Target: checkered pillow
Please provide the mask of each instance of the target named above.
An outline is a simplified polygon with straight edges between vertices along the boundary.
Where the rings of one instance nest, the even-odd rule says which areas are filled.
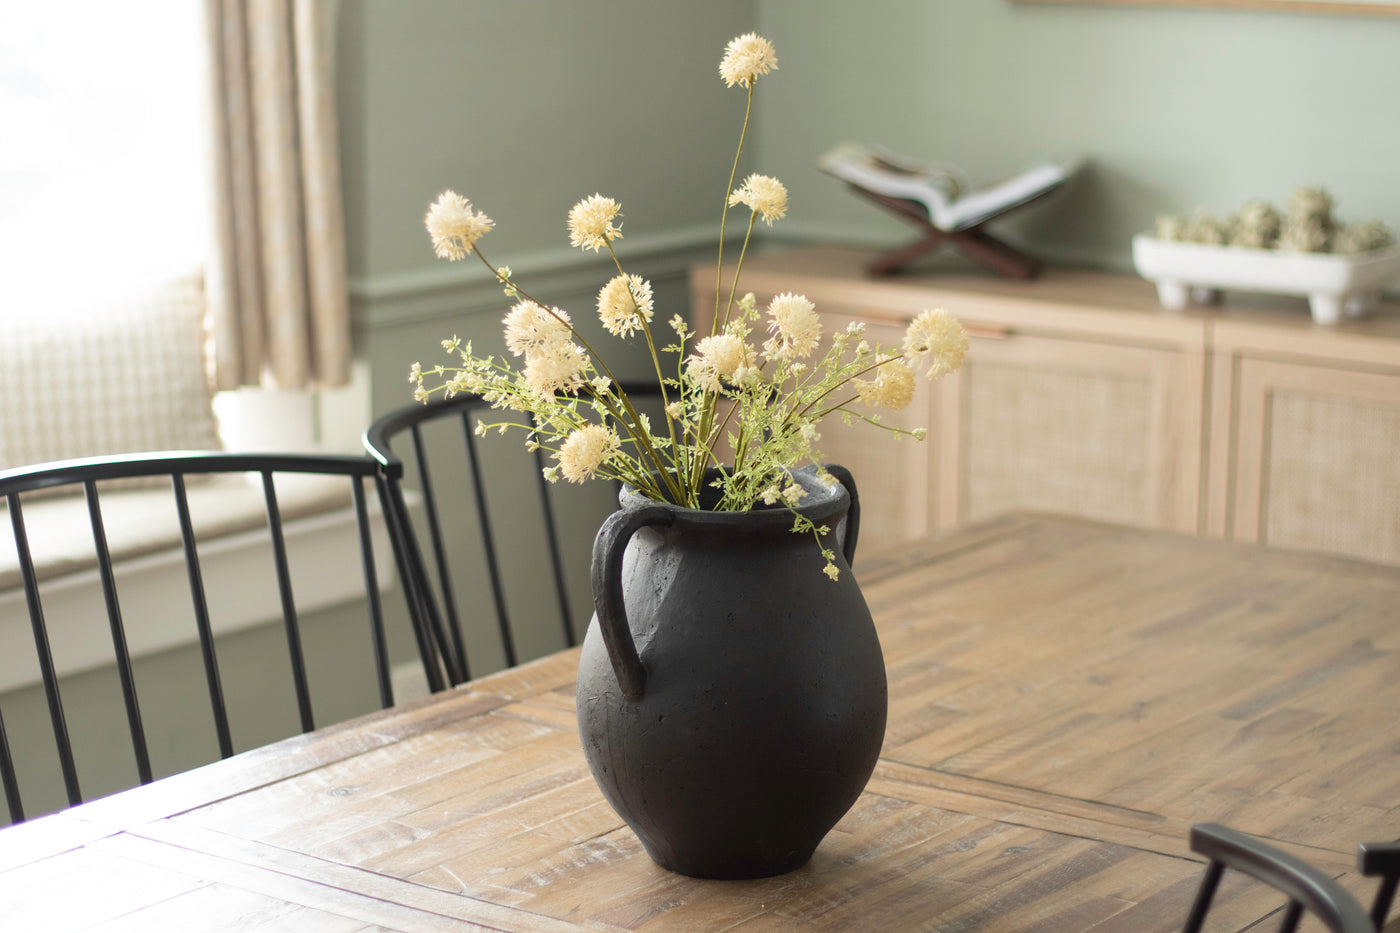
[[[0,310],[0,469],[71,458],[153,450],[218,449],[220,441],[204,369],[203,278],[196,273],[153,281],[127,289],[118,297],[69,309]]]

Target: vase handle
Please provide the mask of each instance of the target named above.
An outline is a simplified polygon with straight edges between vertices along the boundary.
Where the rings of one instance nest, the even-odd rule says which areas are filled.
[[[658,506],[644,506],[636,509],[626,509],[613,513],[602,525],[595,539],[591,567],[591,579],[598,622],[610,661],[625,699],[635,701],[641,699],[645,686],[645,671],[638,654],[627,617],[621,581],[623,558],[629,540],[636,531],[647,526],[669,526],[675,517],[671,510]]]
[[[848,566],[853,566],[860,523],[860,509],[857,488],[852,474],[844,467],[834,464],[824,464],[823,468],[841,483],[848,492],[850,503],[846,519],[845,533],[842,547]]]

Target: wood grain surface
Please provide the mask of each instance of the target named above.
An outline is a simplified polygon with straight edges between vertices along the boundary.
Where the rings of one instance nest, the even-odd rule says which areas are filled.
[[[1355,872],[1356,843],[1400,836],[1400,569],[1038,515],[1017,515],[884,554],[861,555],[856,568],[880,631],[890,679],[890,719],[881,760],[865,793],[804,868],[783,877],[749,882],[699,881],[656,868],[595,788],[578,745],[572,696],[577,652],[565,652],[440,694],[0,832],[0,926],[7,930],[635,930],[1082,931],[1140,933],[1180,929],[1203,868],[1186,844],[1192,822],[1215,821],[1254,833],[1318,865],[1367,902],[1374,886]],[[1228,875],[1211,930],[1243,930],[1282,909],[1279,897]]]

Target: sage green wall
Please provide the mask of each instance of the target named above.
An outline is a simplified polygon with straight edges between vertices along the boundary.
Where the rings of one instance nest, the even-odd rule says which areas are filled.
[[[758,29],[777,44],[783,79],[763,83],[757,147],[765,166],[789,185],[793,203],[783,233],[824,239],[907,240],[909,231],[813,168],[819,153],[845,139],[881,144],[914,157],[952,161],[984,181],[998,179],[1050,154],[1079,152],[1090,160],[1085,171],[1057,196],[1000,228],[1048,259],[1130,269],[1130,237],[1150,228],[1157,214],[1202,206],[1224,214],[1256,195],[1281,204],[1296,186],[1322,184],[1334,194],[1339,215],[1353,221],[1375,216],[1400,229],[1400,121],[1395,120],[1400,19],[1260,11],[1079,4],[1023,4],[996,0],[756,0]]]
[[[752,25],[752,0],[683,4],[636,0],[592,0],[588,3],[536,0],[415,0],[392,3],[346,0],[342,14],[340,88],[353,277],[370,289],[387,277],[431,271],[446,280],[455,273],[431,255],[421,221],[427,206],[444,188],[454,188],[492,216],[499,225],[483,245],[494,262],[515,264],[542,251],[570,255],[564,221],[570,205],[598,191],[623,202],[625,241],[661,236],[716,220],[742,112],[742,98],[725,88],[716,71],[726,41]]]

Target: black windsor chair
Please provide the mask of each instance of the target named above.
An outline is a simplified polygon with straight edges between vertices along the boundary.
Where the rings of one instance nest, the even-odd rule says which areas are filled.
[[[1208,857],[1209,862],[1183,933],[1199,933],[1226,867],[1241,872],[1283,893],[1288,900],[1279,927],[1280,933],[1295,932],[1304,911],[1314,914],[1332,933],[1375,933],[1371,921],[1357,901],[1328,875],[1295,857],[1248,835],[1217,824],[1198,824],[1191,828],[1190,843],[1192,850]]]
[[[77,720],[88,737],[95,732],[89,719],[95,705],[102,745],[118,742],[122,707],[131,744],[120,753],[134,759],[137,782],[148,783],[156,776],[234,754],[234,724],[244,731],[281,733],[257,738],[253,745],[316,728],[312,692],[314,680],[320,709],[322,696],[339,719],[393,704],[388,636],[381,594],[394,579],[377,568],[366,482],[374,485],[380,510],[386,511],[377,463],[363,456],[205,452],[161,452],[62,461],[0,472],[0,512],[8,510],[19,582],[10,582],[12,599],[26,603],[37,671],[31,682],[42,684],[43,700],[30,703],[25,735],[43,741],[42,708],[46,705],[58,760],[37,763],[38,752],[27,752],[26,768],[46,768],[51,776],[28,785],[56,800],[54,771],[60,771],[69,806],[86,799],[79,783],[80,763],[69,726],[75,708],[85,710]],[[65,709],[65,690],[75,685],[64,670],[65,654],[75,647],[54,636],[63,608],[57,604],[46,621],[46,602],[60,604],[62,592],[50,591],[42,551],[52,549],[55,534],[69,546],[90,540],[85,573],[99,577],[111,643],[89,611],[81,625],[94,627],[68,639],[82,651],[103,653],[103,683],[122,696],[95,703],[68,690],[72,703]],[[349,524],[352,509],[359,558],[337,525],[334,533],[346,552],[338,559],[361,565],[326,568],[336,580],[332,600],[356,599],[368,624],[360,641],[347,638],[342,608],[335,608],[334,625],[317,620],[312,632],[300,616],[292,582],[303,583],[323,553],[308,555],[298,546],[289,561],[288,538],[297,546],[302,529],[334,512]],[[187,649],[188,681],[197,684],[190,697],[170,700],[171,662],[153,673],[129,646],[145,637],[156,613],[147,608],[129,608],[124,620],[122,594],[129,602],[166,607],[192,643],[197,632],[199,660]],[[12,823],[26,819],[20,793],[22,781],[11,753],[17,719],[8,738],[0,717],[0,776]],[[231,641],[215,635],[226,625],[229,607],[245,594],[252,594],[262,622],[249,622]],[[139,585],[126,586],[134,567],[159,557],[168,561],[169,580],[152,595]],[[164,544],[145,543],[145,553],[123,555],[122,525],[134,522],[166,533]],[[239,538],[254,556],[226,573],[209,559],[231,536]],[[237,496],[242,508],[240,529],[221,525],[218,538],[211,541],[209,511]],[[170,738],[170,705],[206,724]],[[244,728],[247,697],[261,710],[271,709],[280,722]],[[283,656],[247,663],[252,629],[261,632],[259,646]],[[66,531],[44,526],[53,505],[68,509]],[[21,620],[0,618],[18,644],[26,641]],[[144,711],[138,697],[137,681],[159,700]],[[233,664],[219,662],[224,649],[243,662],[234,678]],[[199,712],[204,692],[213,715],[212,737],[207,715]],[[272,679],[278,667],[290,673],[291,685]],[[321,500],[311,505],[303,493],[314,484]],[[329,644],[338,655],[327,668],[322,652]],[[280,607],[283,635],[277,635],[275,621]],[[288,713],[290,694],[295,693],[295,716]],[[426,641],[418,640],[419,657],[425,657]],[[104,772],[98,784],[117,780]],[[313,611],[334,604],[325,602],[308,607]],[[411,618],[401,606],[396,619]],[[183,761],[198,753],[203,761]],[[255,568],[265,579],[251,579]]]
[[[478,647],[508,666],[579,643],[582,630],[575,624],[591,604],[587,573],[592,540],[602,520],[617,508],[618,483],[548,484],[542,472],[549,465],[540,450],[526,451],[522,435],[514,431],[487,444],[475,433],[483,418],[494,424],[509,417],[475,394],[461,393],[449,398],[405,405],[375,420],[364,436],[365,448],[383,467],[394,534],[421,626],[430,633],[446,681],[455,685],[473,677],[469,657]],[[655,385],[622,385],[631,400],[658,424],[660,392]],[[530,554],[529,561],[502,561],[506,552]],[[491,612],[462,612],[480,608],[489,590]]]

